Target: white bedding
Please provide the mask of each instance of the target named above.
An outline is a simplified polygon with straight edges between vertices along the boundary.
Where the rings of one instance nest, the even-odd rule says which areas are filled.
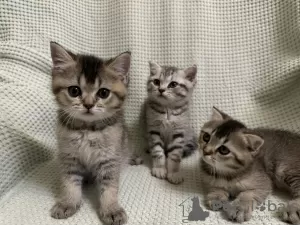
[[[57,191],[57,176],[54,156],[56,151],[55,130],[55,113],[56,109],[50,89],[50,74],[51,64],[49,48],[49,41],[53,40],[76,52],[95,54],[101,57],[110,57],[127,50],[132,51],[131,81],[126,109],[126,119],[135,151],[142,151],[144,146],[139,118],[141,106],[146,95],[146,81],[149,73],[148,60],[155,60],[159,63],[184,67],[194,64],[198,64],[198,84],[193,98],[192,113],[192,123],[197,133],[202,125],[207,119],[214,105],[251,126],[269,126],[300,131],[300,4],[298,0],[282,1],[212,0],[168,1],[114,0],[88,1],[70,0],[59,1],[49,0],[32,1],[28,0],[18,1],[0,0],[0,221],[0,225],[25,224],[101,224],[89,199],[96,199],[94,194],[86,194],[91,197],[85,200],[82,209],[73,217],[67,220],[55,220],[50,217],[49,210],[54,202],[54,196]],[[187,199],[183,204],[187,211],[191,204],[190,198],[197,196],[203,200],[196,156],[185,161],[184,170],[186,179],[184,184],[175,186],[152,177],[147,165],[127,168],[123,173],[120,194],[120,200],[130,218],[128,224],[184,224],[181,202]],[[265,210],[256,212],[252,220],[246,224],[281,224],[274,212]],[[218,213],[211,212],[205,221],[191,222],[186,224],[230,224]],[[272,196],[272,203],[279,205],[282,200]]]

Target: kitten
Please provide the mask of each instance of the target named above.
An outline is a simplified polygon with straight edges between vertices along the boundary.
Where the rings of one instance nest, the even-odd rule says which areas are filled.
[[[190,155],[197,147],[197,141],[193,131],[189,124],[189,104],[196,81],[197,66],[193,66],[183,70],[175,67],[161,66],[154,62],[150,62],[150,74],[147,85],[148,98],[145,105],[147,129],[148,149],[151,154],[153,163],[151,172],[153,176],[160,178],[167,178],[168,181],[175,184],[183,182],[183,177],[180,171],[180,164],[182,157]]]
[[[300,180],[299,176],[300,172],[300,135],[288,131],[262,128],[252,129],[247,128],[244,124],[234,119],[217,109],[213,107],[213,113],[210,121],[204,124],[199,138],[199,142],[202,155],[201,164],[203,180],[208,189],[208,193],[206,197],[208,206],[214,210],[214,203],[219,202],[223,202],[223,209],[229,218],[238,222],[243,222],[249,220],[255,207],[264,202],[266,198],[272,191],[273,184],[279,187],[285,187],[293,194],[293,200],[289,202],[283,214],[283,220],[295,224],[300,224]],[[229,197],[235,197],[235,198],[228,208]]]
[[[62,219],[70,217],[78,210],[81,203],[83,178],[90,176],[94,178],[99,191],[99,215],[105,224],[126,224],[127,216],[124,210],[118,203],[118,188],[121,166],[128,162],[127,135],[123,115],[123,105],[126,95],[131,56],[129,52],[123,53],[113,59],[105,60],[93,56],[74,54],[66,50],[57,43],[51,42],[50,46],[53,64],[52,73],[52,89],[59,107],[58,116],[58,130],[57,137],[59,153],[58,158],[61,168],[61,180],[62,184],[60,196],[51,210],[51,216],[57,219]]]

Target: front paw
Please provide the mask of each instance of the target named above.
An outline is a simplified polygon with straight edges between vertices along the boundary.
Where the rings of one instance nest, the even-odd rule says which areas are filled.
[[[229,220],[235,221],[239,223],[241,223],[250,220],[252,215],[252,205],[249,203],[242,203],[237,201],[233,201],[231,205],[229,202],[224,204],[223,206],[223,210],[226,214]]]
[[[126,224],[128,219],[127,215],[125,211],[122,207],[118,206],[117,207],[107,210],[106,208],[105,211],[100,211],[100,217],[105,224],[108,225],[121,225]]]
[[[218,211],[222,209],[225,204],[228,204],[228,201],[224,200],[222,200],[219,198],[208,198],[207,201],[207,205],[210,210],[214,211]]]
[[[297,200],[299,201],[293,200],[289,202],[286,208],[283,212],[282,217],[283,221],[294,224],[300,224],[300,204],[299,200]]]
[[[165,179],[167,174],[167,171],[165,167],[153,167],[151,173],[152,175],[156,177],[161,179]]]
[[[61,203],[58,202],[52,207],[51,212],[51,216],[56,219],[65,219],[75,214],[78,209],[79,208],[75,205],[73,205]]]
[[[170,183],[175,184],[179,184],[183,182],[184,180],[183,176],[181,172],[176,172],[174,173],[168,173],[167,175],[167,179]]]

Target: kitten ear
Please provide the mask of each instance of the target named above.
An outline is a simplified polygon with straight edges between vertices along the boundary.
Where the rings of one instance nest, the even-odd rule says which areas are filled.
[[[129,77],[128,74],[130,69],[131,59],[131,52],[127,51],[127,52],[122,53],[115,58],[108,66],[116,72],[117,72],[121,79],[125,85],[128,85],[129,81]]]
[[[211,120],[227,120],[232,118],[220,110],[213,106],[211,118]]]
[[[186,79],[187,79],[191,82],[192,82],[196,79],[197,69],[197,65],[194,65],[190,67],[185,69],[184,71],[186,75]]]
[[[257,154],[264,143],[264,139],[257,135],[253,134],[244,134],[244,138],[245,137],[250,148],[250,150],[249,150],[253,155],[257,155]]]
[[[74,65],[75,61],[74,59],[76,55],[68,51],[56,42],[50,42],[51,58],[52,56],[53,68],[54,70],[63,71],[70,66]]]
[[[150,73],[151,77],[152,76],[158,73],[158,72],[161,67],[160,65],[153,61],[149,61]]]

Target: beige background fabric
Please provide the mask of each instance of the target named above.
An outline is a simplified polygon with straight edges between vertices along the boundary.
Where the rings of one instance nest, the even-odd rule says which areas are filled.
[[[49,217],[49,209],[54,202],[54,196],[57,192],[57,174],[54,156],[56,151],[55,130],[55,115],[56,109],[50,89],[50,77],[51,63],[49,48],[49,41],[55,41],[75,52],[94,54],[101,57],[112,57],[127,49],[132,52],[131,80],[126,108],[126,120],[129,127],[133,150],[143,152],[144,144],[140,122],[140,109],[146,95],[146,81],[149,73],[148,60],[155,60],[159,63],[186,67],[194,64],[198,65],[198,82],[193,98],[191,122],[198,134],[202,125],[208,118],[213,105],[236,117],[250,126],[269,126],[300,131],[300,4],[299,0],[281,1],[212,0],[170,1],[112,0],[62,1],[47,0],[35,1],[14,1],[0,0],[0,211],[0,224],[95,224],[100,223],[90,200],[97,198],[92,194],[85,200],[83,208],[76,216],[65,221],[57,221]],[[190,197],[197,196],[203,198],[196,156],[185,161],[184,171],[186,182],[178,187],[152,177],[147,165],[128,168],[123,172],[120,195],[120,199],[130,217],[129,224],[181,224],[183,218],[182,207],[178,205],[187,198],[186,204],[190,204]],[[250,224],[280,224],[274,212],[256,212]],[[210,212],[210,216],[204,221],[189,223],[197,224],[228,224],[221,214]],[[272,201],[279,203],[278,197],[271,197]]]

